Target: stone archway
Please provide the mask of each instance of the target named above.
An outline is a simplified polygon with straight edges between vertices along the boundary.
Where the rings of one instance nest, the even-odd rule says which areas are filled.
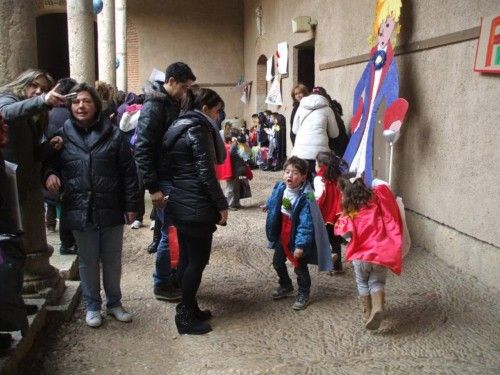
[[[265,101],[267,94],[266,68],[267,60],[266,55],[261,55],[258,59],[257,63],[256,76],[256,112],[260,112],[266,110],[267,108]]]

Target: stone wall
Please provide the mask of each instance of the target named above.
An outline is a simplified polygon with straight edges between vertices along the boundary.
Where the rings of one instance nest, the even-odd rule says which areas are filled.
[[[16,1],[14,0],[2,0],[0,6],[0,86],[10,81],[26,69],[37,67],[37,57],[36,26],[35,9],[31,0]]]
[[[208,86],[220,93],[226,104],[226,113],[228,117],[242,114],[243,104],[239,101],[240,94],[230,89],[229,84],[235,84],[243,74],[243,15],[242,0],[174,0],[166,2],[159,2],[155,0],[128,0],[127,5],[127,21],[133,23],[139,37],[139,64],[138,69],[140,86],[145,82],[153,68],[164,71],[168,64],[177,61],[184,61],[190,66],[197,77],[197,83]]]
[[[495,271],[500,263],[500,221],[498,213],[500,209],[500,153],[496,144],[500,138],[498,123],[498,95],[499,75],[480,75],[473,71],[476,38],[456,43],[397,56],[401,88],[400,95],[410,102],[409,113],[395,152],[394,191],[404,198],[413,243],[427,248],[449,264],[475,276],[483,282],[498,289],[500,274]],[[289,42],[289,76],[282,80],[283,105],[279,110],[289,118],[292,103],[289,93],[296,80],[294,46],[315,37],[315,84],[323,86],[344,106],[344,119],[347,125],[352,115],[353,90],[367,62],[320,70],[320,65],[365,54],[370,50],[367,39],[372,29],[374,14],[374,2],[370,0],[342,1],[244,0],[244,43],[245,79],[256,81],[258,57],[264,54],[268,57],[276,48],[277,42]],[[498,2],[489,0],[444,2],[423,1],[404,1],[401,24],[400,44],[409,44],[461,32],[480,26],[480,17],[499,13]],[[292,34],[291,19],[297,16],[309,16],[318,21],[315,33]],[[386,177],[387,171],[381,169],[381,161],[387,156],[386,145],[379,141],[375,163],[380,177]],[[257,38],[255,10],[262,5],[264,35]],[[250,104],[244,108],[247,122],[256,108],[256,93],[252,92]]]

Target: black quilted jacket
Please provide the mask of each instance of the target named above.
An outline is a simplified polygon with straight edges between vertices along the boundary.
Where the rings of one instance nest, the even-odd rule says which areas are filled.
[[[162,156],[161,151],[161,145],[164,134],[174,120],[178,117],[180,110],[178,103],[171,98],[160,84],[156,84],[146,92],[146,98],[138,120],[137,135],[135,146],[134,156],[140,173],[143,179],[145,188],[151,193],[153,193],[160,190],[158,181],[168,180],[168,173],[165,167],[166,163],[161,163]]]
[[[44,186],[49,175],[54,173],[60,177],[62,185],[62,214],[68,229],[75,230],[84,230],[89,222],[100,228],[113,226],[125,223],[124,216],[125,212],[137,212],[139,195],[135,164],[129,147],[124,140],[120,130],[107,119],[101,118],[97,123],[87,130],[80,129],[74,124],[73,119],[67,120],[62,128],[55,134],[62,136],[64,143],[63,149],[45,165],[43,177]]]
[[[166,167],[172,183],[172,187],[167,205],[167,209],[173,221],[180,223],[195,223],[216,224],[220,219],[219,211],[227,209],[228,205],[215,174],[215,137],[220,137],[208,120],[203,114],[196,112],[189,112],[178,118],[168,129],[163,140],[163,152],[167,154]]]

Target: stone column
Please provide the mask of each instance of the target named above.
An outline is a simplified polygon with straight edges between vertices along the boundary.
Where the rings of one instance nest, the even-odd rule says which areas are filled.
[[[94,16],[92,10],[92,0],[67,0],[68,37],[70,68],[70,76],[80,82],[86,82],[93,85],[95,78],[95,55],[94,32]]]
[[[127,46],[126,42],[127,36],[126,29],[127,31],[126,10],[126,0],[115,0],[115,20],[116,50],[116,56],[119,61],[119,66],[116,72],[116,81],[118,89],[127,92]]]
[[[22,1],[8,0],[1,0],[0,6],[0,85],[9,82],[25,69],[37,67],[36,21],[34,5],[31,0]]]
[[[37,143],[38,136],[35,127],[25,126],[13,126],[9,128],[9,143],[4,152],[5,159],[18,164],[17,179],[22,222],[24,233],[23,241],[27,257],[25,265],[24,284],[24,292],[33,296],[43,296],[52,301],[56,300],[63,291],[64,283],[56,269],[49,264],[49,259],[53,251],[52,247],[47,244],[43,197],[40,179],[40,172],[41,164],[36,160],[33,147],[25,147]],[[0,67],[0,84],[12,81],[20,73],[29,68],[37,68],[36,21],[34,2],[30,0],[21,1],[7,0],[0,2]]]
[[[98,46],[99,80],[105,81],[113,86],[116,86],[116,70],[115,25],[115,0],[103,0],[103,11],[97,15],[98,36]]]

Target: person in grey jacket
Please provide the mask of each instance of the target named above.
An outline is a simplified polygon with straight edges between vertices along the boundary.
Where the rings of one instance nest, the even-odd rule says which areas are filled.
[[[48,142],[43,143],[43,130],[47,123],[48,112],[50,108],[65,103],[65,98],[53,88],[53,79],[45,71],[30,69],[19,75],[16,79],[0,88],[0,112],[5,120],[9,125],[9,141],[4,150],[4,159],[18,165],[17,176],[19,199],[22,211],[24,211],[24,203],[28,194],[33,176],[40,176],[40,161],[49,156],[52,151]],[[56,148],[62,147],[61,139],[55,138],[53,143]]]

